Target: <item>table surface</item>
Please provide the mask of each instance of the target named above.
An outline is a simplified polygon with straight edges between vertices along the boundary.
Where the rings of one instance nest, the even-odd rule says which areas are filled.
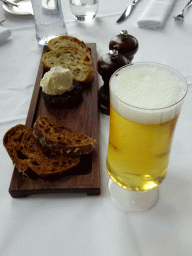
[[[123,29],[125,29],[139,40],[139,49],[132,62],[140,62],[145,61],[162,63],[179,71],[185,78],[189,86],[188,93],[185,100],[175,133],[171,154],[169,168],[166,179],[159,187],[160,195],[158,203],[151,209],[145,212],[134,212],[126,213],[119,210],[112,204],[107,186],[109,177],[106,171],[105,162],[107,150],[109,129],[109,117],[100,113],[99,117],[100,129],[99,133],[100,143],[101,196],[88,196],[84,194],[56,194],[34,195],[25,198],[15,199],[11,197],[8,191],[13,171],[12,163],[2,144],[0,146],[0,256],[62,255],[95,256],[120,256],[124,255],[141,256],[183,255],[192,256],[192,234],[191,230],[192,210],[192,87],[192,9],[187,10],[185,20],[181,23],[175,22],[173,16],[181,11],[186,3],[180,0],[176,1],[163,28],[158,30],[141,29],[137,27],[137,21],[145,9],[149,1],[145,0],[140,1],[131,16],[124,23],[116,24],[117,19],[132,0],[100,0],[98,14],[92,22],[87,23],[75,21],[71,13],[68,0],[62,0],[62,6],[68,34],[77,37],[87,43],[96,43],[98,58],[109,52],[109,41]],[[33,17],[12,15],[4,11],[0,2],[0,19],[6,19],[3,26],[12,30],[12,35],[6,42],[0,43],[0,54],[1,58],[0,65],[1,78],[0,103],[0,130],[1,142],[6,131],[19,123],[25,124],[43,48],[37,44]],[[103,85],[103,81],[98,73],[99,87]]]

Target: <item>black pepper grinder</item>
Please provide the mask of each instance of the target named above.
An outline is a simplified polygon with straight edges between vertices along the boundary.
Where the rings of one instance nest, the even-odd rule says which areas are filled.
[[[101,57],[98,61],[98,71],[100,75],[101,75],[104,82],[104,85],[99,89],[98,96],[98,100],[99,110],[103,113],[107,115],[111,114],[110,113],[110,105],[109,86],[109,81],[112,74],[118,69],[123,66],[127,64],[129,64],[129,62],[125,56],[121,54],[119,54],[117,50],[110,50],[109,53],[106,54]]]
[[[126,30],[121,30],[119,35],[116,36],[112,38],[109,44],[109,49],[111,50],[116,49],[114,50],[118,50],[118,52],[124,55],[124,56],[129,60],[130,64],[133,58],[135,53],[137,52],[138,48],[138,43],[137,39],[133,36],[128,34],[128,31]]]

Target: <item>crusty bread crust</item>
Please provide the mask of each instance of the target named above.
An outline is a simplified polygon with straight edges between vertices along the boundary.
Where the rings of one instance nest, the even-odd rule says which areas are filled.
[[[74,47],[63,47],[62,49],[55,51],[50,51],[46,53],[42,56],[42,63],[44,68],[48,70],[50,70],[52,67],[60,65],[64,68],[66,68],[70,69],[73,75],[73,79],[79,82],[86,83],[92,82],[91,81],[93,77],[93,65],[91,60],[87,54]]]
[[[89,56],[91,60],[91,50],[86,46],[84,42],[75,37],[69,36],[60,36],[55,38],[54,38],[49,41],[48,44],[48,49],[51,51],[59,50],[64,47],[75,47],[79,49],[81,51],[89,55]]]
[[[27,176],[33,176],[34,173],[42,177],[44,177],[61,174],[66,171],[74,167],[80,163],[80,157],[70,157],[66,155],[60,155],[54,154],[50,151],[46,151],[34,138],[32,133],[33,129],[24,125],[19,124],[7,131],[3,139],[3,143],[10,157],[15,165],[16,165],[20,172]]]
[[[53,120],[51,118],[39,116],[36,121],[33,127],[34,132],[33,133],[34,137],[45,147],[49,149],[59,153],[63,153],[72,156],[76,156],[86,154],[88,154],[94,150],[95,146],[96,140],[86,135],[80,133],[59,125]]]

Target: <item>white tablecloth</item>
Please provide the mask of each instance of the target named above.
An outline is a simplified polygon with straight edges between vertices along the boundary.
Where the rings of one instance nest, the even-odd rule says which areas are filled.
[[[12,29],[12,36],[5,42],[0,44],[0,134],[1,138],[0,153],[0,256],[32,256],[36,255],[57,256],[63,255],[92,256],[168,256],[192,255],[192,167],[192,76],[192,8],[187,11],[184,22],[176,23],[172,16],[179,13],[186,3],[180,0],[176,1],[164,28],[157,30],[138,29],[136,23],[149,1],[145,0],[140,1],[129,19],[118,25],[115,21],[132,0],[100,0],[99,12],[93,22],[85,23],[76,21],[71,14],[68,0],[62,0],[62,6],[66,24],[69,35],[75,36],[87,43],[96,43],[98,58],[109,51],[108,46],[110,39],[118,34],[120,30],[125,29],[139,40],[139,49],[132,62],[150,61],[165,64],[178,70],[186,79],[189,85],[189,90],[179,119],[174,138],[168,173],[164,182],[159,187],[160,197],[156,206],[146,212],[130,213],[124,213],[113,206],[107,189],[108,177],[105,166],[108,140],[109,117],[100,113],[101,196],[93,196],[70,194],[58,194],[36,195],[18,199],[13,199],[8,192],[13,170],[13,165],[4,148],[2,142],[3,136],[8,129],[19,123],[25,123],[41,56],[42,47],[37,44],[34,25],[32,17],[17,16],[5,13],[0,2],[0,19],[6,19],[2,26]],[[98,73],[99,87],[104,83]]]

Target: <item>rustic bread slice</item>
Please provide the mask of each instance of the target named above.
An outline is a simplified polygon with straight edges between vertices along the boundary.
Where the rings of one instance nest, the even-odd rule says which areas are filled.
[[[84,42],[79,40],[78,38],[70,36],[60,36],[55,38],[54,38],[49,41],[48,44],[48,49],[52,51],[59,50],[60,50],[64,47],[73,47],[77,48],[81,51],[89,55],[89,56],[91,60],[91,51],[86,45]]]
[[[75,156],[79,155],[88,154],[93,151],[95,146],[96,140],[80,133],[59,125],[53,120],[51,118],[39,116],[36,121],[33,127],[33,134],[34,136],[43,146],[48,148],[53,151],[63,153],[71,156]]]
[[[45,69],[49,70],[50,69],[55,66],[61,65],[64,68],[69,68],[73,75],[73,79],[79,82],[85,83],[89,83],[92,80],[93,76],[93,65],[88,55],[74,47],[66,47],[61,50],[55,51],[50,51],[46,53],[42,56],[42,63]]]
[[[45,151],[44,149],[33,136],[33,129],[27,126],[19,124],[7,131],[3,139],[3,143],[9,155],[13,162],[19,170],[22,173],[27,176],[33,176],[35,172],[38,175],[42,177],[46,177],[51,175],[60,174],[74,167],[80,163],[80,157],[70,157],[66,155],[61,155],[53,154],[49,151]]]

